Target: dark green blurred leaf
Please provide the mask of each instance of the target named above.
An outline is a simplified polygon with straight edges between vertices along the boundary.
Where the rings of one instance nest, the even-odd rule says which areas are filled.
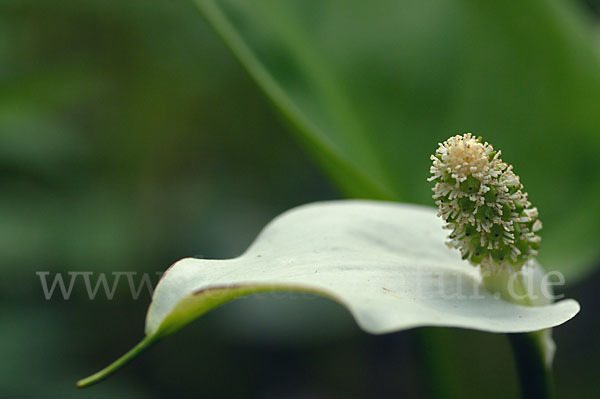
[[[600,60],[592,33],[578,11],[563,1],[491,2],[482,0],[422,1],[299,0],[293,1],[196,0],[201,10],[223,39],[337,183],[351,196],[401,200],[431,204],[429,184],[425,181],[429,167],[429,154],[448,136],[469,131],[484,138],[504,152],[503,158],[514,165],[545,224],[540,260],[547,268],[563,272],[568,279],[584,276],[598,258],[597,227],[600,222],[600,209],[596,206],[600,188],[600,111]]]

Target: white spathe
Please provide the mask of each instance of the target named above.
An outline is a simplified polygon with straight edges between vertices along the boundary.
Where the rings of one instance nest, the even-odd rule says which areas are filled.
[[[240,257],[227,260],[182,259],[170,267],[156,288],[146,321],[146,332],[148,336],[165,334],[179,328],[219,302],[216,296],[223,295],[223,302],[232,298],[231,292],[248,287],[263,290],[280,290],[291,289],[321,294],[339,302],[349,310],[363,330],[377,334],[424,326],[458,327],[493,332],[526,332],[554,327],[572,318],[579,310],[579,304],[573,300],[564,300],[550,305],[534,307],[521,306],[498,299],[483,288],[479,270],[460,258],[458,251],[450,249],[444,244],[447,234],[434,208],[389,202],[349,200],[308,204],[288,211],[277,217],[263,230],[249,249]]]

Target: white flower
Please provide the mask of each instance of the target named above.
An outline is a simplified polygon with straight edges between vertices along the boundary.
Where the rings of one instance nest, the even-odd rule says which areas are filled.
[[[306,205],[288,211],[274,219],[260,234],[244,254],[234,259],[216,260],[186,258],[177,262],[166,271],[156,289],[146,319],[146,337],[127,354],[103,370],[79,382],[78,386],[87,386],[104,378],[154,342],[170,334],[219,305],[241,296],[265,291],[297,291],[313,293],[336,301],[348,309],[362,329],[371,333],[380,334],[421,326],[439,326],[467,328],[495,332],[520,332],[535,331],[556,326],[572,318],[579,310],[577,302],[570,300],[539,306],[526,306],[499,299],[485,288],[484,276],[444,245],[444,230],[434,208],[406,204],[372,201],[334,201]]]

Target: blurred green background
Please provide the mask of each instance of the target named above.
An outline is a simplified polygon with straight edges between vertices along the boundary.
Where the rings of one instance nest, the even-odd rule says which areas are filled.
[[[406,1],[392,11],[380,1],[378,7],[346,8],[338,1],[325,6],[287,9],[303,32],[286,36],[272,34],[277,26],[291,27],[276,8],[253,8],[237,15],[234,1],[229,15],[251,45],[318,128],[334,143],[341,137],[353,137],[340,151],[340,164],[328,163],[319,145],[302,135],[291,136],[287,125],[189,0],[1,1],[0,7],[0,263],[4,277],[0,279],[0,397],[159,397],[170,396],[243,397],[379,397],[397,395],[428,397],[431,390],[428,360],[441,356],[450,363],[460,397],[515,397],[518,388],[506,336],[445,329],[443,353],[411,331],[373,337],[361,332],[340,306],[309,296],[274,295],[240,299],[211,313],[160,344],[106,382],[84,391],[76,391],[74,382],[114,360],[141,338],[148,294],[133,301],[128,286],[120,283],[112,301],[101,295],[90,301],[83,284],[75,284],[71,298],[45,300],[37,271],[64,272],[72,271],[156,273],[184,256],[223,258],[239,255],[272,217],[297,204],[349,195],[367,197],[374,191],[356,175],[342,173],[345,161],[357,170],[364,164],[387,197],[428,203],[427,171],[428,155],[444,137],[472,129],[505,151],[505,159],[513,163],[545,219],[550,242],[559,243],[563,236],[574,237],[573,247],[550,245],[547,263],[568,264],[570,258],[583,273],[564,292],[582,302],[582,314],[554,331],[558,347],[555,367],[559,397],[593,397],[600,355],[597,287],[600,273],[590,266],[598,265],[597,211],[598,165],[600,130],[600,64],[584,43],[595,42],[599,2],[547,2],[550,10],[565,17],[563,30],[535,30],[547,21],[526,8],[500,15],[495,8],[476,7],[478,36],[466,44],[459,40],[466,33],[459,23],[464,8]],[[372,145],[369,127],[389,128],[394,123],[398,131],[385,130],[385,140]],[[365,101],[347,105],[345,95],[337,96],[332,82],[349,84],[349,97]],[[422,173],[393,174],[412,155]],[[313,50],[339,60],[325,68],[317,56],[304,63]],[[591,228],[584,240],[573,235],[568,223]],[[481,77],[481,68],[502,65],[487,80]],[[308,31],[316,49],[304,46],[300,34]],[[408,130],[417,139],[406,147],[399,146]],[[396,27],[402,36],[381,40]],[[342,188],[339,192],[317,165]],[[404,15],[403,23],[394,24],[395,15]],[[369,116],[361,121],[354,107]],[[302,150],[307,145],[317,164]],[[398,113],[382,115],[390,107]],[[528,144],[520,147],[514,136]],[[338,46],[341,36],[348,47]],[[457,39],[440,43],[440,37]],[[389,53],[397,44],[402,51]]]

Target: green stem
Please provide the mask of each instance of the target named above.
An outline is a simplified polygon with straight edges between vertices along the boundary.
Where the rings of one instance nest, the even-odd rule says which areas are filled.
[[[551,367],[546,358],[543,345],[544,339],[544,331],[537,331],[530,333],[507,334],[510,340],[513,350],[520,383],[522,397],[528,399],[545,399],[554,397],[554,385]]]
[[[86,378],[79,380],[76,384],[78,388],[82,388],[90,386],[101,381],[120,368],[128,362],[150,346],[153,342],[157,340],[156,336],[146,336],[145,338],[129,351],[112,363],[103,369],[92,375]]]
[[[550,398],[554,397],[554,386],[551,366],[555,347],[551,337],[551,330],[543,330],[526,333],[507,334],[511,343],[515,359],[521,389],[522,397],[527,399]],[[550,300],[541,291],[539,279],[541,269],[530,269],[530,275],[516,274],[509,270],[483,275],[483,283],[490,292],[499,294],[506,301],[525,306],[541,306],[549,304]],[[528,282],[532,282],[532,287],[528,287]]]

